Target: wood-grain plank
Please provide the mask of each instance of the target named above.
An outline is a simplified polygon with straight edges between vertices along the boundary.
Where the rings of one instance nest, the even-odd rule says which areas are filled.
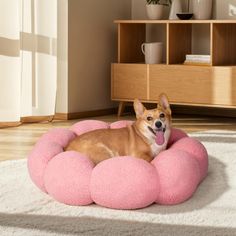
[[[228,106],[236,106],[236,98],[234,94],[236,94],[236,87],[231,85],[236,83],[235,73],[236,67],[212,67],[196,66],[174,65],[164,66],[154,65],[150,65],[150,100],[157,100],[160,93],[165,92],[169,97],[171,102],[182,104],[186,103],[191,104],[207,105]]]
[[[118,64],[116,63],[112,65],[112,71],[113,76],[112,81],[113,86],[112,91],[112,99],[121,98],[126,99],[135,98],[144,99],[148,99],[147,80],[147,71],[148,65],[144,64]]]

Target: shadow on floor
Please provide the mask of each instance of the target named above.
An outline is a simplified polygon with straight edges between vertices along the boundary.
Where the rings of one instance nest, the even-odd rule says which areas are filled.
[[[185,236],[189,235],[193,236],[198,235],[217,236],[235,236],[236,228],[216,227],[199,226],[177,225],[141,222],[110,219],[101,219],[90,217],[65,217],[57,216],[37,215],[15,214],[8,214],[0,213],[0,231],[1,235],[10,235],[9,229],[3,227],[9,227],[13,228],[11,232],[14,232],[14,235],[20,234],[21,230],[33,230],[33,235],[76,235],[97,236],[110,235],[114,236],[119,235],[132,235],[138,236],[151,235],[166,235]]]

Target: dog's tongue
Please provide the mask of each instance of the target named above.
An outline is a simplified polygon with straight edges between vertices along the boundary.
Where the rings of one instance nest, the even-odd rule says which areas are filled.
[[[163,145],[165,141],[164,134],[164,132],[162,131],[157,131],[156,136],[156,140],[155,140],[158,145]]]

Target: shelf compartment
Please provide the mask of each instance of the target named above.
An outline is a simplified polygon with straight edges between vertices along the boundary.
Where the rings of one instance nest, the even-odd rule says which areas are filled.
[[[212,61],[213,59],[213,65],[219,66],[226,65],[236,65],[236,24],[227,23],[216,23],[214,24],[213,25],[213,45],[212,52],[213,56]]]
[[[167,24],[159,23],[155,24],[146,24],[146,41],[147,43],[154,42],[162,42],[163,44],[163,48],[162,63],[166,63],[167,59]]]
[[[148,69],[148,65],[144,64],[125,64],[121,63],[121,64],[114,63],[111,68],[112,72],[112,87],[111,85],[112,92],[111,96],[113,100],[118,99],[132,99],[137,98],[147,100],[148,96],[148,82],[147,77]]]
[[[133,63],[144,62],[144,56],[141,50],[141,46],[144,41],[145,43],[146,35],[146,25],[144,24],[122,24],[122,23],[118,25],[118,62],[121,63]]]
[[[168,55],[167,60],[168,64],[182,64],[185,60],[186,53],[187,54],[191,54],[191,45],[192,45],[191,41],[192,29],[191,24],[169,24],[169,33],[168,41],[169,46],[168,49]]]
[[[187,23],[174,23],[169,24],[168,49],[168,64],[183,64],[185,60],[187,54],[210,55],[211,43],[211,29],[210,24],[195,23],[191,24]],[[210,63],[211,66],[211,60]]]

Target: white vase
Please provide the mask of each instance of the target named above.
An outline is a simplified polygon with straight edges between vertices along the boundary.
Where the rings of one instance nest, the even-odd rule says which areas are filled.
[[[174,20],[178,19],[177,15],[175,14],[180,13],[182,13],[182,9],[181,0],[173,0],[171,6],[169,18],[170,20]]]
[[[211,19],[212,15],[212,0],[193,0],[192,3],[194,17],[195,19],[204,20]]]
[[[146,6],[146,10],[148,18],[152,20],[158,20],[162,18],[163,12],[163,5],[155,4],[147,4]]]

